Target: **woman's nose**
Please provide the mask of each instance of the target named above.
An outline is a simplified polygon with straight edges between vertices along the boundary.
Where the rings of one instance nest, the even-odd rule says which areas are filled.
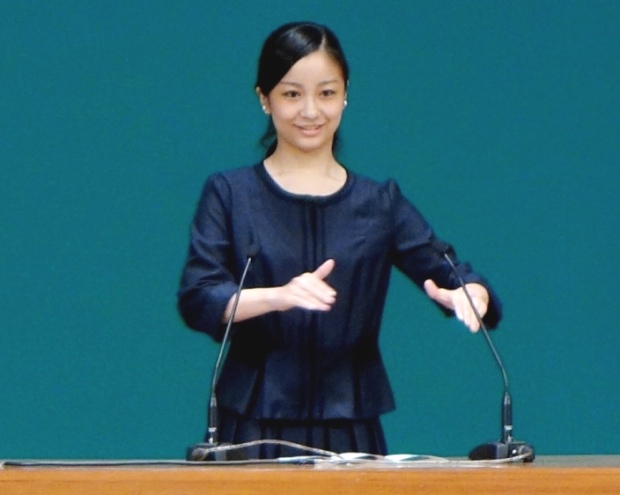
[[[312,97],[308,97],[304,99],[302,111],[301,114],[304,118],[313,119],[317,117],[319,112],[318,113],[318,108],[315,99]]]

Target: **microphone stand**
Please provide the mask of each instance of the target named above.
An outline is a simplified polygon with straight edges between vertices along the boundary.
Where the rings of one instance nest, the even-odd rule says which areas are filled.
[[[482,319],[465,284],[454,263],[448,253],[449,247],[438,241],[434,241],[434,246],[449,264],[468,300],[480,325],[481,330],[499,368],[502,375],[504,389],[501,406],[501,440],[494,442],[490,442],[476,446],[468,454],[469,459],[474,460],[504,459],[523,456],[523,462],[532,462],[535,458],[535,452],[533,446],[521,441],[514,440],[512,434],[513,430],[512,413],[512,400],[509,389],[509,384],[506,369]]]
[[[219,350],[213,372],[208,410],[207,414],[208,432],[207,442],[201,442],[188,447],[186,453],[186,460],[191,461],[213,461],[246,460],[248,455],[240,448],[233,448],[217,450],[216,447],[231,447],[231,444],[218,443],[218,407],[216,393],[216,388],[225,354],[230,338],[230,333],[233,321],[236,313],[240,295],[243,288],[245,279],[252,260],[256,255],[259,248],[255,245],[251,245],[249,251],[246,264],[240,280],[233,304]]]

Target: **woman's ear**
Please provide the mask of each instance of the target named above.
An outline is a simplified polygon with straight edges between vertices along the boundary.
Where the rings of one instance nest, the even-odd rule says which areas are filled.
[[[270,108],[268,98],[264,95],[259,87],[256,87],[255,90],[259,99],[259,101],[263,110],[265,114],[270,115]]]

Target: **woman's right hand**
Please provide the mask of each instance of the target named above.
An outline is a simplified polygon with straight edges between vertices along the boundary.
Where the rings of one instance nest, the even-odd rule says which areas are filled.
[[[295,307],[315,311],[329,311],[336,300],[336,291],[324,281],[334,269],[335,263],[334,259],[329,259],[312,272],[307,272],[295,277],[289,282],[283,286],[266,288],[251,288],[242,290],[234,321],[238,322],[274,311],[286,311]],[[234,304],[235,294],[230,299],[222,317],[222,322],[226,322],[229,318]]]
[[[295,277],[287,284],[278,288],[276,294],[276,298],[277,310],[284,311],[296,307],[309,310],[324,311],[329,311],[336,301],[337,293],[325,280],[333,270],[335,266],[335,260],[329,259],[312,272],[307,272]]]

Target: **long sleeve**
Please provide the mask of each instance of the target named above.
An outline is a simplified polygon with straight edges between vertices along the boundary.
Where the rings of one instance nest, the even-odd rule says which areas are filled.
[[[225,308],[230,298],[237,290],[237,285],[231,270],[232,260],[230,244],[231,240],[227,202],[231,199],[225,196],[225,183],[220,176],[212,176],[205,184],[191,227],[190,246],[178,293],[178,311],[189,328],[208,333],[218,341],[222,336],[223,326],[221,322]]]
[[[394,243],[394,265],[405,274],[421,289],[425,280],[432,279],[441,287],[451,289],[457,289],[460,285],[459,279],[448,262],[444,259],[435,246],[435,234],[430,226],[415,207],[402,194],[397,184],[393,181],[388,181],[387,185],[389,190],[393,212],[395,238]],[[489,308],[483,320],[487,328],[496,328],[501,318],[501,302],[486,279],[474,272],[470,264],[465,262],[459,262],[454,250],[451,246],[445,245],[450,248],[448,252],[455,264],[458,273],[465,283],[478,283],[486,287],[490,297]],[[451,311],[438,304],[439,309],[446,315],[454,315]]]

